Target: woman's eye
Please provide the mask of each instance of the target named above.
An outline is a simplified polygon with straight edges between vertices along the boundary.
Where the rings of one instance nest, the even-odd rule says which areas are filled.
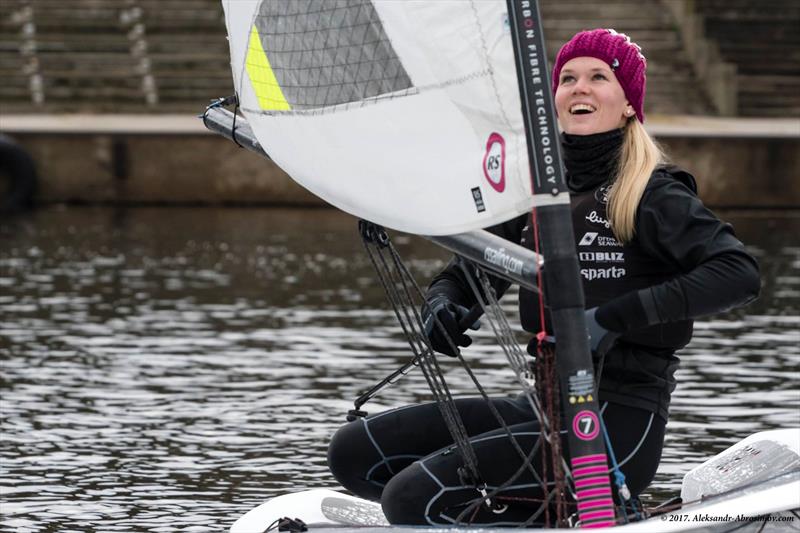
[[[593,78],[593,79],[598,80],[606,80],[607,78],[604,74],[598,73],[596,73]]]
[[[562,84],[567,82],[570,81],[574,80],[574,77],[570,75],[565,75],[561,77],[561,82]]]

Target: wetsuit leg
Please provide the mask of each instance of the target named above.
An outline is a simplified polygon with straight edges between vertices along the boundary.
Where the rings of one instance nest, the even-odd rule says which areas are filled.
[[[384,490],[381,501],[385,514],[391,523],[422,525],[452,525],[468,505],[480,496],[475,487],[465,485],[458,476],[458,468],[464,464],[452,446],[431,454],[413,463],[391,478]],[[627,484],[633,495],[639,494],[652,480],[659,462],[664,433],[664,420],[644,410],[615,404],[603,404],[603,415],[617,458],[627,478]],[[513,526],[528,522],[536,511],[543,496],[540,482],[533,473],[526,469],[495,501],[509,506],[500,514],[484,506],[477,508],[475,514],[460,518],[461,522],[491,526]],[[496,430],[470,439],[478,461],[478,468],[489,489],[505,483],[524,463],[503,430]],[[526,455],[530,453],[539,435],[537,422],[528,422],[510,427]],[[537,452],[531,462],[537,473],[543,462]],[[564,443],[565,459],[569,460],[568,451]]]
[[[380,413],[347,424],[338,430],[331,440],[328,451],[328,462],[330,470],[340,484],[358,496],[376,501],[380,500],[383,489],[390,478],[415,461],[435,451],[450,445],[453,441],[436,403],[428,403],[403,407]],[[478,435],[499,427],[499,423],[482,398],[456,399],[456,404],[469,436]],[[492,402],[508,425],[531,420],[534,416],[526,401],[512,398],[493,398]]]
[[[463,483],[457,471],[464,463],[454,447],[448,447],[413,463],[391,479],[385,488],[381,502],[386,517],[392,524],[427,525],[480,524],[486,526],[517,526],[529,520],[540,507],[543,496],[540,482],[537,478],[542,462],[537,449],[533,454],[529,464],[536,473],[527,468],[493,501],[502,509],[490,509],[485,505],[469,507],[482,498],[475,486]],[[488,490],[492,490],[515,475],[524,462],[503,429],[469,439],[478,460],[478,468]],[[509,428],[526,456],[531,453],[539,436],[538,422],[526,422]]]

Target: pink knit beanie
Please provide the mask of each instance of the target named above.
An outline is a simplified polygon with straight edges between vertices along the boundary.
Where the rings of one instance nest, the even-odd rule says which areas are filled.
[[[554,94],[558,86],[561,69],[569,60],[578,57],[591,57],[599,59],[607,63],[611,68],[623,89],[627,99],[635,111],[640,122],[644,122],[643,106],[646,86],[646,60],[639,46],[631,41],[627,35],[618,33],[612,29],[597,29],[579,32],[572,39],[562,46],[556,58],[552,79],[552,87]]]

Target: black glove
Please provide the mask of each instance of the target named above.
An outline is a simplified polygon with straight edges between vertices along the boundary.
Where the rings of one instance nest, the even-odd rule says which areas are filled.
[[[457,356],[459,352],[457,347],[448,342],[447,336],[458,346],[467,347],[472,343],[472,339],[463,333],[467,329],[459,324],[470,313],[467,308],[452,301],[444,294],[439,294],[431,297],[423,307],[421,316],[423,320],[424,329],[432,348],[436,351],[453,357]],[[477,320],[468,327],[474,330],[479,329],[481,321]],[[435,317],[439,320],[447,335],[436,325]]]
[[[535,357],[539,355],[540,348],[546,348],[555,349],[556,339],[554,335],[546,335],[541,337],[541,340],[538,334],[529,340],[527,347],[527,353]]]
[[[598,323],[596,316],[597,307],[585,310],[585,317],[588,333],[591,352],[598,357],[604,356],[611,348],[619,337],[620,333],[610,331]]]

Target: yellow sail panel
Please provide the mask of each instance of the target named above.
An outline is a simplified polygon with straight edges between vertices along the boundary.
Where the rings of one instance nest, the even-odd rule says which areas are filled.
[[[261,42],[256,26],[253,25],[250,36],[246,60],[246,68],[252,83],[261,108],[265,110],[271,110],[282,111],[291,109],[276,78]]]

